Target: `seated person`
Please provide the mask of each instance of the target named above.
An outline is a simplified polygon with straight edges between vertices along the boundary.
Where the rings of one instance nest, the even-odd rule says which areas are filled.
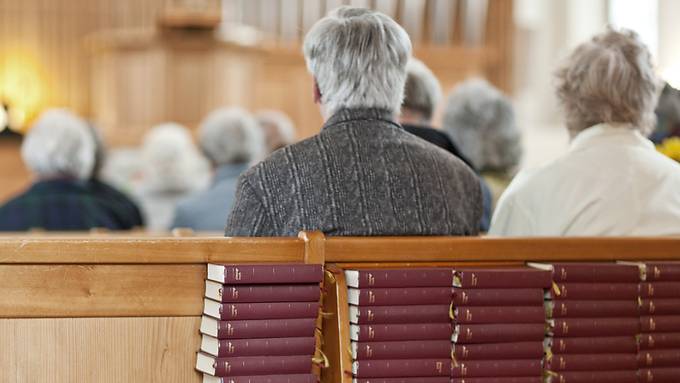
[[[87,182],[91,175],[95,160],[95,143],[85,121],[65,110],[53,109],[43,113],[25,137],[21,149],[22,157],[26,165],[33,174],[35,181],[27,191],[5,203],[0,209],[0,231],[24,231],[32,229],[39,229],[59,231],[80,230],[88,230],[93,228],[122,229],[116,218],[103,200],[91,191]]]
[[[547,166],[518,174],[501,198],[492,222],[491,234],[515,236],[628,236],[680,235],[680,165],[656,151],[653,144],[646,137],[655,125],[654,111],[657,100],[660,83],[655,74],[650,53],[634,32],[625,30],[618,31],[611,29],[576,48],[557,72],[557,94],[566,116],[566,124],[572,139],[567,153]]]
[[[227,216],[231,209],[239,175],[248,168],[250,163],[261,156],[264,150],[264,137],[255,120],[245,111],[239,108],[214,110],[201,124],[199,132],[199,144],[203,152],[213,166],[214,172],[212,184],[207,190],[195,193],[180,202],[177,206],[172,227],[190,228],[196,231],[220,231],[224,229]]]
[[[400,113],[400,123],[406,131],[442,148],[459,158],[472,168],[472,164],[465,158],[457,147],[445,133],[432,127],[432,119],[437,105],[441,97],[441,87],[436,77],[426,65],[419,60],[412,58],[407,65],[407,76],[404,93],[404,97]],[[480,184],[483,195],[483,213],[480,225],[480,231],[484,232],[488,230],[491,218],[491,193],[484,180],[480,178]]]
[[[288,116],[281,112],[276,110],[262,110],[255,113],[255,118],[257,121],[265,136],[266,154],[271,153],[281,148],[289,145],[295,142],[295,129],[293,123]]]
[[[482,210],[480,184],[474,173],[460,160],[407,132],[395,122],[402,100],[407,64],[411,54],[411,43],[407,33],[395,21],[381,13],[361,8],[340,7],[316,23],[304,39],[304,53],[308,68],[314,79],[314,95],[321,108],[325,123],[319,134],[275,152],[265,160],[246,171],[239,179],[235,204],[228,220],[225,232],[227,236],[295,236],[301,230],[319,230],[328,235],[474,235],[478,233]]]

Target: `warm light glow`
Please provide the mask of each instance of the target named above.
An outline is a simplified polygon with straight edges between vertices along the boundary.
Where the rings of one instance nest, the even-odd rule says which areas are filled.
[[[661,77],[673,87],[680,90],[680,63],[669,67],[662,71]]]
[[[46,99],[44,84],[44,77],[37,60],[26,54],[8,52],[0,63],[0,101],[8,105],[9,113],[5,117],[13,130],[24,131],[27,125],[40,111],[44,106]]]

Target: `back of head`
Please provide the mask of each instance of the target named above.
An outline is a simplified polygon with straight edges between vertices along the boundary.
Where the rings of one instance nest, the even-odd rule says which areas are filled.
[[[288,116],[281,112],[276,110],[263,110],[255,113],[255,118],[264,134],[265,138],[265,141],[268,152],[272,152],[276,150],[289,145],[295,142],[295,129],[293,123]]]
[[[199,143],[204,153],[213,164],[217,166],[228,164],[243,163],[248,163],[259,157],[264,150],[264,137],[255,120],[249,113],[240,108],[221,108],[210,113],[201,124],[199,132]]]
[[[85,121],[65,109],[51,109],[42,114],[26,136],[22,145],[22,157],[28,168],[39,178],[73,178],[83,180],[89,178],[93,168],[95,159],[95,144],[92,136]]]
[[[420,114],[423,119],[429,122],[441,97],[441,87],[439,82],[436,77],[428,67],[419,60],[412,58],[408,61],[407,70],[407,77],[404,92],[404,99],[402,105],[402,114],[407,112]]]
[[[154,127],[145,136],[142,149],[142,156],[145,187],[154,192],[182,192],[192,189],[194,172],[199,156],[188,129],[181,125],[174,123],[165,123]]]
[[[479,171],[498,171],[506,173],[513,172],[518,165],[522,155],[521,137],[515,121],[514,111],[510,102],[501,92],[482,79],[470,79],[458,86],[449,94],[443,119],[443,128],[459,147],[463,153]]]
[[[343,108],[378,108],[397,112],[401,104],[406,73],[405,68],[411,53],[411,42],[405,30],[389,17],[381,13],[367,9],[351,7],[341,7],[332,11],[314,25],[305,38],[303,49],[309,71],[315,77],[321,96],[321,102],[328,117]]]

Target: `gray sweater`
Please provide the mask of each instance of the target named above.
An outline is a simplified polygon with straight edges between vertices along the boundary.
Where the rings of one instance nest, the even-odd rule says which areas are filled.
[[[407,132],[393,121],[389,111],[374,109],[345,109],[334,114],[326,123],[319,134],[275,152],[265,160],[242,174],[237,187],[235,203],[227,221],[225,236],[295,236],[301,230],[319,230],[328,235],[349,236],[397,235],[477,235],[482,209],[480,186],[477,177],[464,163],[445,151]]]

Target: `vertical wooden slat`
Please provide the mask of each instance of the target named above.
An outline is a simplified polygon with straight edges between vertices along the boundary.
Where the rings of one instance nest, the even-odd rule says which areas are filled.
[[[260,11],[260,29],[264,32],[273,37],[277,37],[279,33],[279,17],[280,7],[286,5],[277,0],[260,0],[261,3],[259,11]]]
[[[430,13],[429,18],[431,27],[430,30],[430,42],[439,45],[447,45],[451,43],[452,39],[453,24],[455,21],[455,15],[457,0],[430,0]]]
[[[304,0],[302,5],[303,9],[303,30],[305,34],[314,24],[317,21],[322,17],[323,8],[323,4],[318,0]]]
[[[375,9],[395,19],[397,15],[398,1],[397,0],[375,0]]]
[[[300,26],[300,11],[299,7],[300,5],[299,0],[289,0],[282,4],[280,15],[281,19],[281,39],[288,42],[297,41],[300,35],[299,24]]]
[[[412,43],[416,44],[422,41],[424,33],[424,20],[426,4],[426,0],[404,0],[401,18],[401,23],[411,37]]]
[[[484,43],[487,16],[488,0],[464,0],[464,42],[469,46],[478,47]]]

